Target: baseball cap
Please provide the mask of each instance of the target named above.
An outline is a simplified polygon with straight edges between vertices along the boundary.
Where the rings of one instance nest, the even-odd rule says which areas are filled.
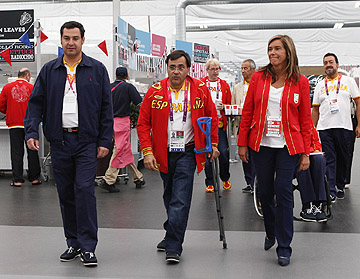
[[[128,76],[128,72],[126,67],[118,67],[116,70],[116,76],[118,76],[123,75]]]

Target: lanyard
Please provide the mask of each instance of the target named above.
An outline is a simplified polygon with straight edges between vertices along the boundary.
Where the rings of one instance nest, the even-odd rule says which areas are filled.
[[[217,79],[216,83],[217,81],[217,90],[216,99],[219,99],[219,95],[220,87],[219,79]],[[207,85],[208,88],[211,93],[211,91],[210,80],[208,80]]]
[[[76,94],[74,90],[72,84],[73,86],[74,80],[76,84],[76,74],[75,74],[71,77],[72,76],[69,74],[67,74],[67,80],[69,84],[70,88],[73,92],[76,96]],[[70,76],[71,78],[70,80]]]
[[[116,86],[111,89],[111,92],[113,92],[118,86],[124,82],[125,81],[120,81],[122,82],[119,82]]]
[[[184,106],[183,123],[187,122],[186,121],[187,116],[188,100],[188,81],[189,80],[185,79],[185,91],[184,102]],[[169,80],[167,83],[167,89],[169,104],[170,108],[169,106],[170,111],[169,112],[170,120],[173,124],[174,120],[173,105],[172,103],[171,92],[169,85]]]
[[[338,95],[340,87],[340,81],[342,76],[340,73],[338,76],[338,82],[337,86],[336,95]],[[325,87],[327,96],[329,96],[328,88],[327,83],[327,78],[325,78]]]

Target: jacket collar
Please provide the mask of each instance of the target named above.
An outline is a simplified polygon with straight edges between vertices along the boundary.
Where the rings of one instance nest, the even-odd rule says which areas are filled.
[[[92,63],[89,57],[82,52],[82,58],[80,64],[79,62],[79,66],[92,66]],[[63,60],[64,55],[61,55],[63,56],[57,58],[55,64],[55,68],[64,67]]]

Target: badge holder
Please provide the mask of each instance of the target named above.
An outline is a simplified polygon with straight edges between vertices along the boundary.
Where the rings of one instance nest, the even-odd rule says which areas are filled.
[[[219,166],[219,162],[217,157],[212,162],[212,169],[214,180],[214,185],[216,208],[218,220],[220,234],[220,238],[219,240],[223,242],[223,248],[227,250],[227,244],[225,234],[224,224],[223,219],[224,219],[221,204],[221,200],[222,196],[220,191]],[[201,130],[206,136],[206,147],[198,149],[194,148],[195,154],[208,152],[212,154],[211,135],[211,117],[201,117],[196,120]],[[205,130],[203,129],[203,125],[205,125]]]

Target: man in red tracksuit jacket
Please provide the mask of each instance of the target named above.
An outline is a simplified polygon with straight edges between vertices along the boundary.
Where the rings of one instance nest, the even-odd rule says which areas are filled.
[[[194,154],[194,148],[201,148],[206,146],[206,137],[197,125],[197,118],[206,116],[212,117],[211,128],[211,138],[213,150],[210,161],[220,155],[216,147],[218,142],[218,117],[208,89],[204,83],[188,76],[191,65],[190,55],[181,50],[176,50],[166,57],[168,77],[150,88],[144,98],[140,111],[137,128],[140,143],[144,158],[144,164],[146,168],[154,171],[159,169],[164,187],[163,199],[168,218],[164,224],[166,232],[165,238],[156,246],[159,251],[166,251],[166,262],[179,263],[190,207],[192,194],[194,174],[196,167],[200,173],[203,168],[207,157],[204,153]]]
[[[223,182],[223,188],[227,190],[231,189],[231,184],[229,180],[230,176],[229,167],[229,147],[228,140],[226,132],[227,124],[227,119],[224,112],[224,104],[231,105],[231,93],[230,88],[227,82],[219,78],[219,73],[220,67],[218,59],[209,59],[206,63],[206,69],[208,76],[202,79],[201,80],[205,83],[209,90],[213,101],[215,103],[219,120],[218,134],[219,140],[218,148],[220,152],[219,160],[220,170],[220,177]],[[206,180],[205,178],[206,192],[210,193],[214,192],[214,180],[211,165],[208,159],[205,165]]]
[[[30,70],[26,68],[22,68],[18,73],[18,79],[15,81],[4,86],[0,96],[0,112],[6,114],[6,123],[9,129],[12,168],[13,178],[10,185],[16,187],[21,187],[24,182],[23,175],[23,163],[25,138],[24,123],[24,119],[29,100],[33,87],[33,85],[29,83],[31,76]],[[28,170],[29,168],[28,179],[33,185],[37,185],[41,184],[41,180],[39,180],[41,170],[39,161],[38,152],[34,150],[30,150],[25,143],[27,149],[28,159]]]

